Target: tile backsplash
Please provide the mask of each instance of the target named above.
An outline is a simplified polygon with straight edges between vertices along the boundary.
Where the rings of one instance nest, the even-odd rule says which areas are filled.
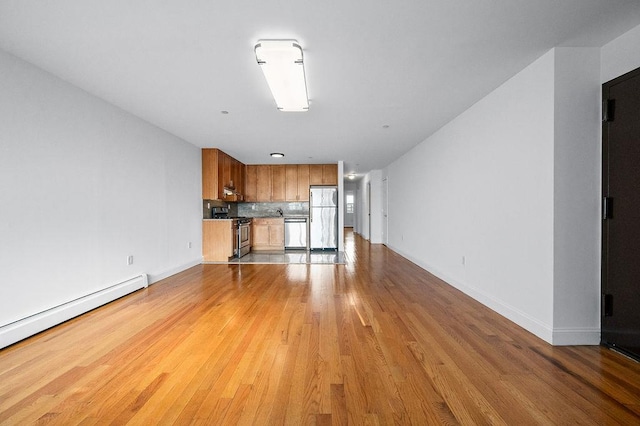
[[[276,209],[281,209],[284,216],[309,216],[309,202],[271,202],[269,203],[236,203],[237,212],[237,216],[250,217],[275,217],[280,216]]]

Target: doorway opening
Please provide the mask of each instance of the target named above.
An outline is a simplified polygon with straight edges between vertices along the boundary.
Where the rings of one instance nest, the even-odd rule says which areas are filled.
[[[356,210],[356,201],[355,192],[352,190],[345,190],[345,198],[344,202],[345,207],[344,220],[344,228],[352,228],[355,226]]]

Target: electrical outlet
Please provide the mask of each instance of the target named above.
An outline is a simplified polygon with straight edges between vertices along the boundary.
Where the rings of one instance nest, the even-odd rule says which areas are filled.
[[[127,265],[132,265],[133,263],[133,255],[129,255],[127,258]]]
[[[192,247],[192,242],[188,242],[187,247],[189,249],[193,248]]]

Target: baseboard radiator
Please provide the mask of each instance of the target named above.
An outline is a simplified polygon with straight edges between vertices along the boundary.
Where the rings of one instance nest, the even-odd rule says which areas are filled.
[[[104,289],[54,307],[0,327],[0,349],[66,321],[142,288],[148,287],[148,278],[145,273]]]

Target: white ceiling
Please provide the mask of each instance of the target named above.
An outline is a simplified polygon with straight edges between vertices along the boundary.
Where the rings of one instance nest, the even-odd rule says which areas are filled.
[[[345,172],[383,168],[554,46],[601,46],[640,23],[640,1],[634,0],[354,0],[171,1],[91,0],[0,0],[0,48],[21,58],[199,147],[218,147],[245,163],[312,163],[345,161]],[[257,39],[297,38],[304,50],[311,111],[304,113],[284,113],[277,111],[252,50]],[[275,150],[286,153],[284,160],[273,160],[267,155]]]

